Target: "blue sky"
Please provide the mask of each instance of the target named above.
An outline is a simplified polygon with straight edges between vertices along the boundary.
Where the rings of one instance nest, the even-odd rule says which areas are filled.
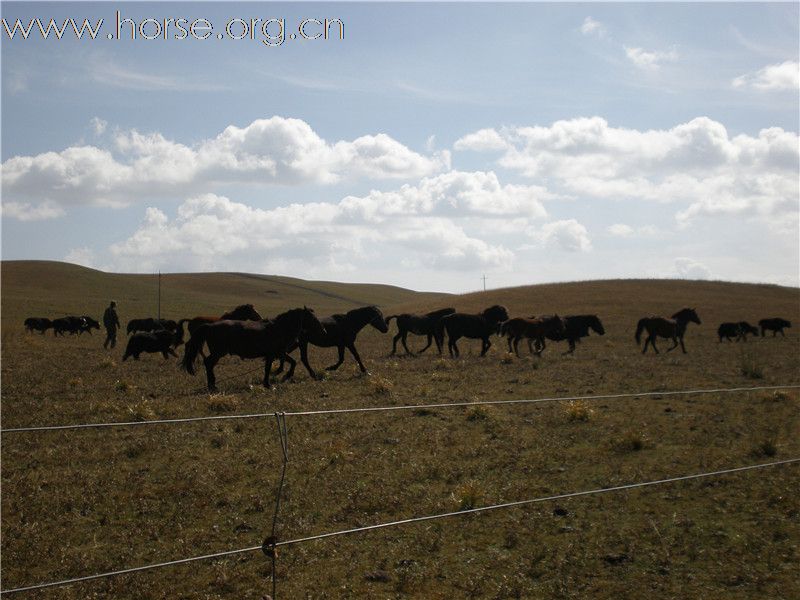
[[[95,40],[2,37],[2,258],[60,259],[118,272],[246,271],[322,279],[391,283],[417,289],[464,291],[480,288],[483,273],[492,287],[551,281],[616,277],[680,277],[764,281],[798,286],[798,128],[798,4],[472,4],[2,3],[3,19],[105,19],[101,36]],[[285,18],[288,35],[305,18],[339,18],[344,24],[344,40],[289,40],[275,48],[254,40],[215,39],[229,19]],[[117,10],[132,20],[203,17],[215,26],[210,40],[107,40]]]

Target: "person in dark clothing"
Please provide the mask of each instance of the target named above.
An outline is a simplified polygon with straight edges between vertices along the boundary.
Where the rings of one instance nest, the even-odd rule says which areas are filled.
[[[117,329],[121,326],[115,309],[116,305],[115,301],[111,300],[109,307],[105,311],[103,315],[103,323],[106,330],[106,339],[104,343],[104,348],[114,348],[116,344],[116,335]]]

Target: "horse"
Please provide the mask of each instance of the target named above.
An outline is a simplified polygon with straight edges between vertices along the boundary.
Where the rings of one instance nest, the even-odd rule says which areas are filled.
[[[680,343],[683,353],[687,353],[684,344],[683,339],[688,323],[693,322],[699,325],[701,321],[693,308],[684,308],[676,313],[669,319],[655,316],[642,318],[638,321],[635,337],[637,345],[639,345],[642,331],[646,330],[648,334],[642,353],[646,352],[648,344],[652,345],[654,352],[658,353],[655,341],[657,337],[672,338],[673,346],[666,351],[673,351]]]
[[[554,331],[546,333],[545,337],[553,341],[568,341],[569,345],[569,349],[563,354],[570,354],[574,352],[576,347],[576,343],[583,337],[588,337],[590,329],[599,335],[604,335],[605,331],[600,319],[595,315],[572,315],[563,317],[564,323],[564,333],[560,334]],[[528,342],[530,347],[533,340],[529,339]],[[544,347],[537,352],[540,354]]]
[[[789,321],[782,318],[770,318],[766,319],[763,319],[758,322],[761,329],[761,334],[763,338],[767,330],[773,331],[773,336],[774,338],[779,331],[785,338],[784,328],[791,328],[791,324]]]
[[[534,318],[516,318],[505,321],[501,326],[500,335],[507,335],[509,351],[512,352],[512,340],[514,353],[519,356],[518,345],[522,337],[527,338],[532,352],[531,342],[535,341],[537,345],[536,354],[540,356],[545,347],[544,337],[551,335],[558,339],[565,339],[565,321],[557,315]]]
[[[746,341],[746,335],[749,333],[758,336],[759,332],[757,328],[744,321],[742,322],[728,322],[720,324],[717,332],[720,344],[724,337],[730,342],[733,337],[737,343],[739,340]]]
[[[89,316],[85,315],[81,317],[83,322],[79,328],[78,334],[82,334],[84,332],[88,332],[91,336],[91,329],[95,329],[100,330],[100,323]]]
[[[388,316],[386,320],[387,325],[392,318],[397,320],[398,333],[393,337],[393,348],[390,355],[395,355],[398,340],[400,340],[407,354],[412,354],[407,345],[407,335],[410,333],[427,336],[427,343],[423,349],[419,351],[420,354],[424,352],[431,346],[435,333],[435,329],[439,320],[443,317],[456,312],[455,308],[444,308],[421,315],[406,313]]]
[[[499,324],[508,319],[507,309],[500,305],[494,305],[477,314],[454,313],[441,318],[436,327],[436,343],[441,356],[445,332],[448,336],[448,348],[451,355],[456,358],[460,355],[456,342],[462,337],[482,340],[481,356],[485,355],[491,345],[488,337],[498,332]]]
[[[388,325],[381,311],[375,306],[367,306],[351,310],[345,314],[336,314],[320,319],[321,330],[304,332],[295,343],[287,350],[287,354],[299,347],[302,362],[311,377],[315,379],[319,378],[309,363],[307,351],[310,344],[320,347],[337,347],[338,353],[338,361],[325,369],[331,371],[338,369],[344,361],[344,349],[348,349],[357,362],[362,374],[367,372],[355,346],[355,340],[358,334],[365,326],[369,324],[382,333],[388,332]],[[295,363],[288,355],[290,362],[290,368],[284,379],[292,377],[294,373]],[[283,358],[276,374],[283,371]]]
[[[184,333],[183,324],[188,323],[187,328],[190,335],[201,325],[213,323],[222,320],[230,320],[245,321],[249,320],[256,321],[264,320],[254,308],[253,304],[244,304],[238,306],[231,311],[225,313],[219,317],[203,316],[199,316],[179,320],[176,325],[177,336],[176,337],[176,346],[184,342]]]
[[[25,319],[24,324],[25,328],[28,333],[32,333],[34,330],[39,331],[43,336],[46,330],[53,327],[52,321],[48,318],[30,317]]]
[[[54,332],[54,336],[64,335],[64,332],[68,332],[72,335],[81,333],[85,330],[88,331],[90,326],[85,319],[85,317],[79,316],[65,316],[67,317],[58,318],[52,321],[52,325]]]
[[[208,346],[209,354],[204,360],[209,391],[216,391],[215,366],[222,357],[230,354],[244,359],[265,358],[264,387],[270,387],[269,377],[273,361],[278,358],[290,360],[293,369],[295,361],[287,355],[289,348],[296,344],[299,337],[305,335],[319,335],[322,331],[322,326],[312,310],[305,307],[292,309],[268,321],[219,320],[197,326],[185,346],[184,356],[181,361],[181,367],[191,375],[195,374],[194,363],[204,343]]]

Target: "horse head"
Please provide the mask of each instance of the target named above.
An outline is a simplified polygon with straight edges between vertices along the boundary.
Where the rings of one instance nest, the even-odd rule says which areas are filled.
[[[605,335],[605,330],[599,318],[595,315],[591,315],[589,325],[597,334],[601,335]]]
[[[687,322],[693,322],[699,325],[702,324],[694,308],[684,308],[670,317],[679,321]]]
[[[389,327],[386,321],[383,316],[382,312],[375,306],[371,306],[370,309],[375,313],[373,318],[368,323],[377,329],[382,333],[388,333]]]
[[[485,319],[490,322],[498,323],[509,320],[509,316],[507,310],[504,306],[500,305],[494,305],[484,310],[481,314]]]

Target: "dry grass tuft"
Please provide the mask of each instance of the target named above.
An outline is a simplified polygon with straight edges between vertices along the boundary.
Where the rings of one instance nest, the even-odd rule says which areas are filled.
[[[490,419],[493,415],[493,411],[489,406],[483,405],[470,406],[466,411],[466,419],[471,422],[486,421]]]
[[[620,436],[612,440],[612,447],[617,453],[637,452],[642,450],[648,445],[648,439],[646,435],[640,431],[630,430]]]
[[[129,382],[125,380],[116,380],[114,384],[114,389],[119,392],[126,392],[130,391],[134,389],[134,385]]]
[[[131,417],[131,420],[136,421],[143,421],[154,420],[157,416],[148,399],[143,398],[138,402],[128,406],[127,410]]]
[[[458,510],[470,510],[479,506],[484,496],[483,488],[477,480],[471,479],[458,486],[452,494],[452,498],[458,506]]]
[[[564,407],[564,411],[569,421],[574,422],[574,421],[587,422],[593,417],[594,411],[590,406],[590,402],[583,400],[574,400],[566,403]]]
[[[744,349],[744,345],[743,345],[740,356],[740,373],[746,378],[759,380],[764,378],[764,364],[757,352],[752,348],[753,344]]]
[[[117,363],[109,356],[105,356],[98,364],[98,368],[105,369],[113,368],[117,366]]]
[[[209,412],[219,413],[234,412],[239,406],[239,401],[236,396],[223,394],[215,394],[210,396],[209,396],[206,402],[206,407]]]
[[[381,376],[375,376],[370,379],[370,387],[373,395],[380,396],[386,396],[391,395],[394,386],[393,382],[386,378]]]

